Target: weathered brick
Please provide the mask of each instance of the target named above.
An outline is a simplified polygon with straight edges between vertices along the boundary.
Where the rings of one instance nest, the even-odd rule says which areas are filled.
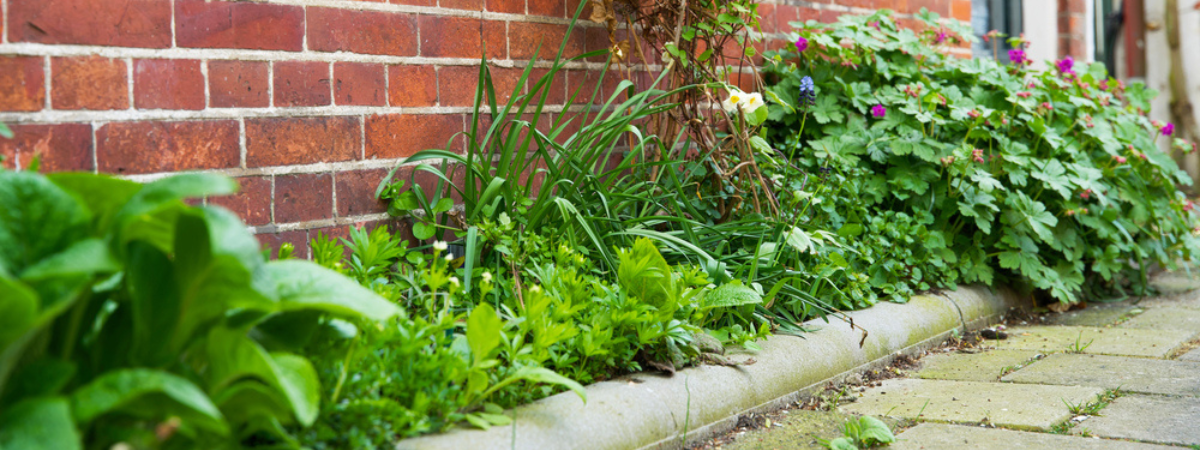
[[[430,57],[481,58],[485,44],[489,59],[504,59],[506,54],[505,37],[505,23],[495,21],[482,21],[478,19],[470,18],[422,15],[419,20],[421,40],[421,56]]]
[[[292,244],[294,248],[292,255],[298,259],[309,259],[309,242],[307,230],[292,230],[275,233],[261,233],[255,235],[263,249],[269,250],[269,254],[273,260],[278,255],[278,251],[282,244],[287,243]]]
[[[433,106],[437,104],[437,94],[438,80],[434,67],[425,65],[393,65],[388,67],[389,84],[388,89],[389,102],[391,106],[414,107]]]
[[[386,68],[381,64],[376,64],[345,62],[336,62],[334,66],[334,88],[335,104],[340,105],[353,105],[386,106],[388,97]]]
[[[535,15],[553,17],[565,17],[565,4],[564,0],[528,0],[528,14]]]
[[[375,115],[367,118],[366,127],[366,154],[369,159],[385,159],[407,157],[421,150],[430,149],[445,149],[449,140],[457,133],[464,131],[463,115]],[[451,145],[451,151],[461,151],[461,140],[456,138]]]
[[[560,70],[554,74],[548,85],[542,85],[541,90],[546,93],[546,105],[558,105],[564,103],[567,95],[566,80],[566,70]],[[548,73],[549,69],[534,69],[531,73],[527,84],[528,84],[531,95],[538,84]],[[537,102],[541,101],[541,93],[538,93],[532,102]]]
[[[371,11],[359,11],[332,8],[310,7],[308,11],[308,45],[311,50],[331,52],[342,51],[357,53],[402,56],[415,56],[417,52],[417,22],[412,14]]]
[[[314,61],[279,61],[274,63],[274,105],[278,107],[305,106],[326,106],[331,104],[330,64],[326,62]]]
[[[27,168],[35,156],[40,158],[40,171],[45,172],[76,171],[91,171],[93,167],[91,126],[87,124],[58,124],[54,125],[10,125],[15,137],[11,139],[0,139],[0,153],[9,157],[19,156],[20,164]],[[5,161],[4,167],[13,168],[12,161]]]
[[[526,4],[525,0],[486,0],[486,8],[488,11],[495,12],[519,14],[524,14],[526,11]]]
[[[387,208],[386,204],[375,197],[376,188],[388,172],[387,168],[368,170],[340,172],[335,174],[337,203],[337,213],[339,217],[345,217],[386,212]]]
[[[479,70],[478,66],[444,66],[438,68],[439,101],[442,106],[473,106],[478,84]],[[513,68],[492,67],[488,70],[492,77],[492,81],[498,103],[503,104],[508,101],[520,80],[521,70]]]
[[[463,9],[475,11],[479,11],[483,9],[484,0],[440,0],[438,6],[443,8],[458,9]]]
[[[200,61],[194,60],[153,59],[153,60],[134,60],[134,104],[137,109],[175,109],[200,110],[205,108],[204,77],[200,68]]]
[[[123,60],[94,57],[69,57],[52,59],[52,105],[53,109],[74,110],[85,109],[94,110],[125,109],[129,107],[129,102],[126,65]]]
[[[969,22],[971,18],[971,14],[972,4],[971,0],[952,0],[951,7],[951,14],[952,18],[965,22]]]
[[[332,218],[332,175],[328,173],[313,174],[280,175],[275,177],[274,216],[276,223],[289,223]]]
[[[32,42],[48,44],[74,44],[128,47],[166,48],[171,46],[171,11],[169,2],[160,0],[8,0],[9,18],[9,40],[13,42]]]
[[[391,0],[391,3],[396,4],[400,4],[416,6],[420,6],[437,7],[437,0]]]
[[[0,56],[0,110],[7,111],[37,111],[43,109],[45,100],[45,88],[44,59],[40,57],[24,57]]]
[[[240,151],[237,121],[204,121],[166,122],[148,121],[144,122],[115,122],[104,125],[96,130],[97,158],[100,172],[123,174],[133,174],[236,167],[239,163]]]
[[[176,41],[180,47],[203,48],[236,48],[270,50],[299,51],[303,49],[304,29],[304,9],[299,6],[278,5],[261,3],[197,0],[175,0]]]
[[[328,117],[247,119],[246,123],[247,167],[257,167],[355,160],[361,154],[359,117],[330,116]]]
[[[270,107],[268,71],[268,63],[257,61],[223,61],[213,60],[208,62],[210,106],[219,108],[234,107]]]
[[[236,179],[240,187],[237,193],[231,195],[207,198],[209,203],[222,206],[237,214],[247,225],[254,226],[266,225],[271,222],[272,180],[268,177],[242,177]]]
[[[510,58],[517,60],[528,60],[536,54],[539,59],[553,59],[557,53],[567,30],[566,25],[520,22],[511,22],[509,26],[509,44]],[[564,57],[572,57],[581,54],[585,37],[585,31],[577,28],[573,33],[573,39],[569,40],[564,51]]]

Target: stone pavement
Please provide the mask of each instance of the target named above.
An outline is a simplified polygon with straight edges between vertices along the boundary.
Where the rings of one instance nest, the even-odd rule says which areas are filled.
[[[936,353],[923,358],[919,369],[855,392],[853,402],[841,402],[836,411],[824,412],[795,410],[769,427],[744,433],[724,449],[823,449],[818,440],[839,436],[840,427],[830,427],[859,415],[870,415],[907,426],[889,448],[938,450],[961,449],[1049,449],[1144,450],[1200,447],[1200,343],[1200,275],[1165,274],[1156,280],[1164,295],[1130,303],[1092,306],[1081,310],[1046,316],[1040,324],[1009,327],[1007,340],[985,341],[980,351]]]

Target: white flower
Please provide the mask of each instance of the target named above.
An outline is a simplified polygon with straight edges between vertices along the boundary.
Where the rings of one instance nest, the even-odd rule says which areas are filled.
[[[764,105],[763,99],[761,93],[743,94],[742,102],[740,105],[742,112],[749,114],[755,111]]]
[[[446,254],[444,258],[447,262],[451,262],[455,259],[453,255],[451,254]]]
[[[529,290],[532,292],[536,293],[541,292],[541,290],[540,286],[536,285],[534,285],[529,288]]]
[[[454,285],[458,285],[460,284],[460,280],[456,277],[455,276],[451,276],[449,279],[449,283]]]
[[[725,111],[731,113],[741,105],[745,98],[746,94],[736,89],[731,89],[729,92],[729,97],[722,102],[722,106]]]
[[[432,245],[433,249],[437,252],[442,252],[447,250],[448,246],[448,244],[444,241],[435,241]]]
[[[492,274],[489,272],[484,271],[481,275],[482,280],[485,282],[491,282],[492,280]]]

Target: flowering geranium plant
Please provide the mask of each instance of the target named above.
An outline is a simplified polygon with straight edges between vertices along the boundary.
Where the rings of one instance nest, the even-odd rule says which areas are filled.
[[[1022,39],[1011,39],[1015,48],[1006,55],[1012,67],[988,58],[958,59],[937,52],[941,29],[969,36],[968,27],[957,22],[943,23],[937,15],[924,11],[916,16],[927,25],[922,33],[900,28],[888,11],[866,16],[844,16],[835,24],[793,22],[799,36],[813,43],[806,52],[769,54],[776,61],[764,71],[768,91],[786,99],[810,89],[807,77],[822,93],[807,114],[774,107],[765,126],[770,144],[795,158],[774,170],[800,170],[820,177],[786,177],[807,182],[803,189],[828,201],[798,213],[797,222],[834,230],[854,239],[836,266],[850,281],[866,275],[876,293],[900,299],[907,292],[963,282],[992,283],[1001,278],[1019,281],[1066,302],[1132,287],[1139,294],[1147,289],[1146,267],[1154,263],[1170,267],[1200,250],[1190,233],[1194,226],[1191,207],[1175,185],[1192,183],[1169,156],[1156,148],[1155,139],[1173,133],[1172,124],[1152,123],[1143,113],[1156,93],[1139,84],[1126,85],[1107,76],[1102,64],[1083,64],[1066,57],[1044,71],[1033,70]],[[809,115],[817,123],[801,128]],[[1180,152],[1192,145],[1175,143]]]

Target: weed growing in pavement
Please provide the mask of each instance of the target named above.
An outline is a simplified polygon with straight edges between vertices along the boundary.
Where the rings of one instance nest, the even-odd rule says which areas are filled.
[[[856,450],[862,448],[869,448],[879,444],[892,444],[896,439],[890,427],[880,420],[869,416],[863,416],[857,421],[849,421],[844,424],[844,436],[829,441],[819,440],[821,444],[832,450]]]
[[[1105,390],[1103,393],[1097,395],[1095,401],[1087,402],[1081,402],[1074,404],[1063,399],[1063,403],[1067,405],[1069,411],[1074,415],[1099,415],[1099,411],[1107,406],[1115,399],[1125,394],[1119,388]]]
[[[1084,352],[1094,341],[1094,338],[1085,343],[1081,343],[1082,336],[1082,332],[1081,330],[1075,341],[1068,349],[1068,353],[1079,354]]]

